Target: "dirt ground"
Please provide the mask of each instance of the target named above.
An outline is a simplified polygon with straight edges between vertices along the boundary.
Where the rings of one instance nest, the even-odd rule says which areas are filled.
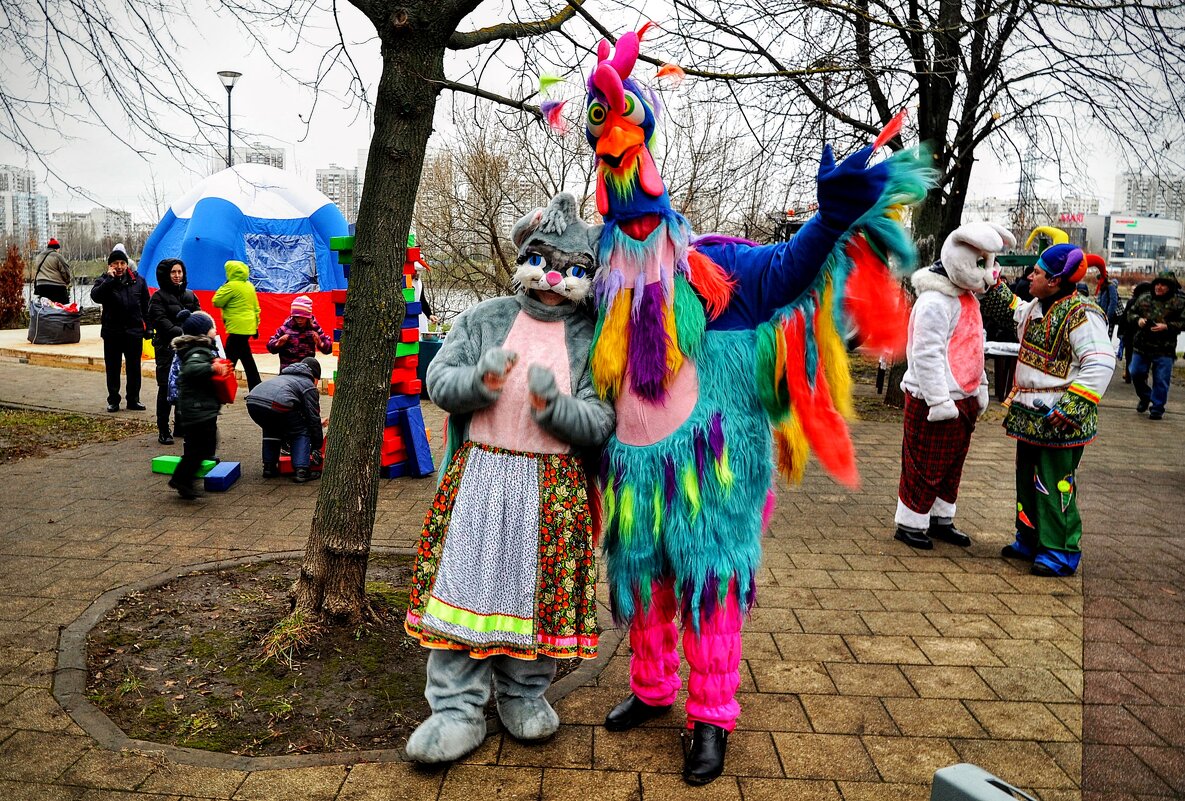
[[[413,729],[430,714],[423,693],[427,651],[403,632],[412,556],[373,556],[369,562],[367,589],[373,605],[386,616],[384,624],[322,632],[305,648],[264,659],[264,637],[288,611],[287,591],[300,565],[293,560],[266,562],[183,577],[150,591],[129,595],[92,630],[88,642],[88,697],[132,738],[249,756],[401,748]],[[560,676],[573,670],[577,662],[560,662]]]
[[[155,430],[155,423],[147,416],[140,418],[121,415],[104,417],[72,413],[32,410],[24,408],[0,406],[0,464],[30,457],[41,457],[52,451],[98,442],[113,441]]]

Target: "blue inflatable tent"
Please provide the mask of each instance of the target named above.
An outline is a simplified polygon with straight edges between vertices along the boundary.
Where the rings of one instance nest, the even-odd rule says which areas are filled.
[[[165,257],[181,258],[186,264],[189,288],[197,290],[214,290],[225,281],[224,263],[232,258],[250,265],[251,279],[260,293],[303,294],[347,288],[344,274],[328,244],[331,237],[348,235],[348,225],[337,207],[323,194],[301,183],[296,175],[265,165],[241,164],[207,177],[168,209],[145,244],[140,268],[150,286],[155,286],[155,265]]]

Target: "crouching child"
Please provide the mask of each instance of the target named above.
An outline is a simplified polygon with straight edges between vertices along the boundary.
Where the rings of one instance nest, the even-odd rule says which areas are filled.
[[[258,384],[246,397],[246,406],[250,417],[262,430],[263,477],[268,478],[279,476],[279,461],[282,444],[289,443],[294,471],[293,482],[304,483],[321,475],[310,469],[314,452],[319,460],[324,438],[320,409],[319,382],[321,374],[320,363],[311,356],[282,369],[279,375]]]

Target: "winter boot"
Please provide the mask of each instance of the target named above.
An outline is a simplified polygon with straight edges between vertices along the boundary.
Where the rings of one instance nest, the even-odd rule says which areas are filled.
[[[943,520],[932,518],[927,533],[929,537],[961,547],[968,547],[971,543],[971,538],[956,528],[951,520],[947,519]]]
[[[933,542],[925,531],[898,524],[894,537],[895,539],[904,543],[913,548],[921,550],[928,550],[933,549]]]
[[[721,775],[724,765],[727,744],[728,730],[716,725],[696,721],[692,730],[691,745],[685,757],[683,777],[687,784],[695,786],[706,785]]]
[[[278,463],[272,462],[265,462],[263,465],[263,478],[274,478],[280,475],[280,472]]]

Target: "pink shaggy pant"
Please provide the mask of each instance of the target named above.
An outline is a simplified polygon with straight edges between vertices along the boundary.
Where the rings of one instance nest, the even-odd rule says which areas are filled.
[[[690,668],[686,709],[688,729],[697,721],[715,725],[732,732],[741,709],[735,697],[740,680],[739,669],[742,649],[741,638],[742,620],[734,584],[730,585],[726,601],[715,608],[711,617],[702,618],[698,636],[689,624],[683,634],[684,651]],[[650,609],[636,615],[630,627],[631,661],[631,691],[643,702],[652,706],[673,705],[682,682],[678,674],[680,660],[677,651],[678,626],[675,622],[677,603],[672,582],[666,581],[653,584]]]

